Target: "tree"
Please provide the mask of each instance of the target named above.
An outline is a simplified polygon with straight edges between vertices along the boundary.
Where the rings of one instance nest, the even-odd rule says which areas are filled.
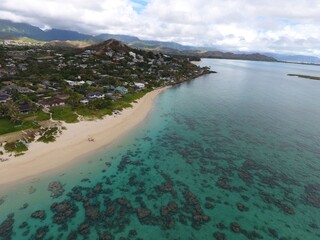
[[[5,103],[6,110],[7,108],[8,115],[11,121],[11,122],[16,123],[20,122],[21,118],[20,119],[21,114],[19,108],[16,103],[11,100],[10,100]]]
[[[70,96],[68,100],[67,99],[67,103],[71,105],[72,107],[76,107],[80,105],[80,101],[83,99],[83,95],[80,94],[76,92],[72,91],[72,93],[70,90]]]

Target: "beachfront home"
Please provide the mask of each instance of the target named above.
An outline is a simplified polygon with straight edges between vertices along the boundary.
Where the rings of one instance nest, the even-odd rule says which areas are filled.
[[[134,82],[135,87],[136,87],[140,89],[144,89],[145,88],[145,84],[144,83]]]
[[[86,105],[90,102],[89,101],[88,99],[83,99],[85,100],[82,100],[79,102],[85,105]]]
[[[0,92],[0,103],[5,103],[9,100],[11,99],[11,95],[8,94],[3,92]]]
[[[27,102],[24,103],[19,105],[19,109],[22,114],[28,114],[31,110],[32,112],[32,104],[31,104]]]
[[[68,85],[72,87],[76,86],[80,86],[86,83],[84,82],[86,81],[78,81],[64,80],[64,81],[68,83]]]
[[[56,98],[47,98],[49,99],[44,99],[38,103],[40,104],[40,105],[46,108],[56,107],[57,106],[61,106],[65,105],[65,103],[62,99]]]
[[[119,86],[115,88],[114,91],[114,92],[119,93],[123,95],[128,93],[128,89],[122,86]]]
[[[89,100],[102,99],[105,97],[105,94],[100,92],[94,92],[87,94],[87,97]]]

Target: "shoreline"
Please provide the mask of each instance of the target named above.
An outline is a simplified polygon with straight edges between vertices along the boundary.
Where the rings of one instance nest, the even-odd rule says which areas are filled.
[[[152,109],[155,98],[162,92],[170,87],[168,86],[150,92],[137,101],[137,103],[132,103],[133,107],[125,109],[117,116],[105,116],[102,120],[86,121],[82,121],[78,123],[70,124],[65,123],[63,124],[67,129],[63,131],[61,135],[57,138],[55,142],[47,144],[40,142],[34,142],[29,145],[29,150],[23,155],[9,160],[0,164],[0,186],[11,185],[27,179],[31,179],[50,171],[69,165],[81,157],[113,143],[113,142],[132,130],[144,120]]]

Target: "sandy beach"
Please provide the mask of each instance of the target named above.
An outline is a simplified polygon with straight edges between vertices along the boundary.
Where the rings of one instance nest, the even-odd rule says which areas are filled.
[[[29,145],[29,150],[22,156],[12,158],[8,161],[0,163],[0,185],[18,182],[25,179],[32,178],[43,173],[62,167],[80,157],[102,147],[110,144],[115,140],[127,133],[144,120],[152,108],[155,97],[167,87],[150,92],[133,104],[133,107],[124,110],[119,114],[115,116],[106,116],[103,120],[87,121],[83,121],[73,124],[63,124],[67,129],[63,131],[62,135],[54,142],[48,144],[40,142],[34,142]]]

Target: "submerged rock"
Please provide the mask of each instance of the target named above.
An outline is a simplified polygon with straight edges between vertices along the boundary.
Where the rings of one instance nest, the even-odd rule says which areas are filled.
[[[51,209],[55,214],[53,217],[53,222],[57,223],[58,224],[62,224],[67,222],[69,218],[73,218],[78,210],[78,207],[73,203],[70,201],[65,200],[65,201],[58,203],[54,203],[51,205]]]
[[[0,237],[4,239],[11,239],[12,231],[13,233],[14,218],[14,214],[9,214],[5,220],[0,224]]]
[[[178,205],[174,202],[173,201],[169,202],[166,206],[162,206],[160,210],[161,216],[166,216],[171,215],[177,213],[178,209]]]
[[[20,210],[24,210],[24,209],[28,208],[29,204],[28,203],[24,203],[22,207],[21,206]]]
[[[44,238],[49,231],[49,227],[47,226],[42,227],[38,228],[35,235],[35,239],[40,239],[38,240],[42,239],[40,240],[44,239]]]
[[[244,212],[242,211],[247,211],[250,209],[241,203],[239,202],[237,203],[236,204],[236,205],[239,211]]]
[[[213,235],[213,237],[217,240],[226,240],[227,239],[225,234],[221,232],[215,232]]]
[[[109,232],[105,232],[103,233],[99,236],[99,240],[113,240],[116,238]]]
[[[140,221],[141,220],[145,218],[150,216],[151,215],[151,211],[149,209],[145,208],[138,208],[136,211],[137,215]]]
[[[53,181],[55,182],[52,182],[48,185],[48,189],[51,193],[51,197],[53,198],[57,198],[61,196],[64,192],[65,191],[63,185],[58,181]]]
[[[28,226],[28,223],[27,222],[23,222],[23,223],[19,225],[20,230],[21,229],[24,228]]]
[[[78,228],[78,230],[79,234],[84,235],[88,235],[90,232],[90,227],[89,223],[82,223]]]
[[[307,204],[317,208],[320,208],[320,184],[309,184],[305,186],[305,196],[303,196],[304,199],[306,203]]]
[[[46,219],[46,214],[44,210],[39,210],[34,212],[31,214],[32,219],[33,218],[44,220]]]
[[[91,205],[90,205],[85,208],[85,213],[86,217],[89,221],[94,223],[95,222],[99,220],[100,220],[101,216],[100,211],[99,213],[99,208],[95,207]]]
[[[269,234],[270,233],[273,238],[278,238],[278,233],[275,229],[269,228],[268,229]]]
[[[239,223],[235,222],[232,222],[230,225],[231,230],[235,233],[240,233],[241,228]]]
[[[207,202],[205,204],[205,208],[208,209],[213,209],[214,207],[215,206],[211,203]]]

